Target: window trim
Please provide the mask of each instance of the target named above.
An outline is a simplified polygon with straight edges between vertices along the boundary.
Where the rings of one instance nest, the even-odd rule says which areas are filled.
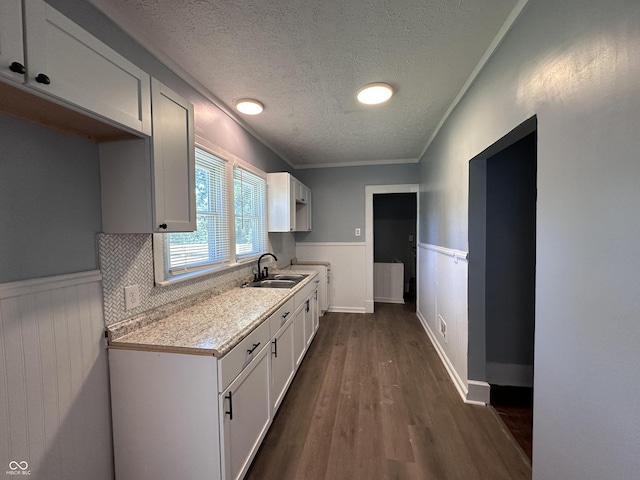
[[[228,220],[229,228],[230,256],[228,262],[207,265],[200,267],[194,266],[185,268],[183,272],[172,275],[169,270],[169,260],[166,254],[166,233],[154,233],[152,237],[153,247],[153,262],[155,282],[156,286],[166,286],[192,279],[241,267],[255,261],[263,252],[239,259],[236,252],[233,168],[237,166],[264,179],[266,184],[267,173],[219,147],[196,134],[195,147],[205,151],[226,162],[226,173],[229,184],[227,189],[229,210],[229,216]],[[267,198],[265,198],[265,220],[268,226]],[[264,231],[267,236],[265,247],[269,249],[268,228]]]

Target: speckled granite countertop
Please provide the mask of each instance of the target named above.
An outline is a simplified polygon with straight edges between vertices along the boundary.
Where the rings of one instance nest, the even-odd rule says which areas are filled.
[[[235,288],[161,319],[135,329],[127,328],[126,321],[108,327],[110,348],[119,348],[208,355],[222,357],[265,320],[298,291],[308,284],[317,276],[316,272],[297,271],[296,273],[305,273],[309,275],[292,289],[272,288]]]

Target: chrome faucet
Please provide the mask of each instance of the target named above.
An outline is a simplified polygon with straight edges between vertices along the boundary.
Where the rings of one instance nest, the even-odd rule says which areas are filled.
[[[268,271],[267,267],[264,267],[264,272],[261,272],[260,265],[262,259],[266,256],[271,256],[276,262],[278,261],[276,256],[272,253],[265,253],[260,256],[257,262],[258,273],[256,274],[254,278],[256,281],[264,278],[268,276]]]

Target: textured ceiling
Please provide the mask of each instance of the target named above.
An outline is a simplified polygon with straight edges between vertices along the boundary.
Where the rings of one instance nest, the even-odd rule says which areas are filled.
[[[416,161],[443,117],[515,6],[517,0],[208,0],[89,0],[136,38],[160,51],[189,73],[229,108],[235,100],[245,97],[257,98],[266,106],[264,112],[256,117],[237,115],[291,164],[298,166]],[[364,84],[378,81],[388,82],[397,92],[387,104],[375,106],[359,105],[355,98],[355,91]]]

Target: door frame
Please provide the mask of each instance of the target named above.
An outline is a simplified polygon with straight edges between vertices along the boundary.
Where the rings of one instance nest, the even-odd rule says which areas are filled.
[[[468,230],[467,234],[469,253],[469,259],[467,282],[468,347],[467,352],[467,375],[469,384],[474,386],[473,393],[466,398],[488,404],[490,400],[490,386],[487,381],[486,360],[486,331],[485,304],[486,294],[485,289],[486,267],[486,202],[487,162],[495,155],[509,148],[532,133],[537,133],[537,116],[534,115],[523,122],[469,161],[468,208]]]
[[[401,193],[416,193],[417,214],[416,215],[416,237],[419,233],[419,221],[420,217],[419,213],[419,184],[393,184],[391,185],[369,185],[365,186],[365,313],[374,313],[374,290],[373,267],[374,262],[373,201],[373,195],[378,194]]]

